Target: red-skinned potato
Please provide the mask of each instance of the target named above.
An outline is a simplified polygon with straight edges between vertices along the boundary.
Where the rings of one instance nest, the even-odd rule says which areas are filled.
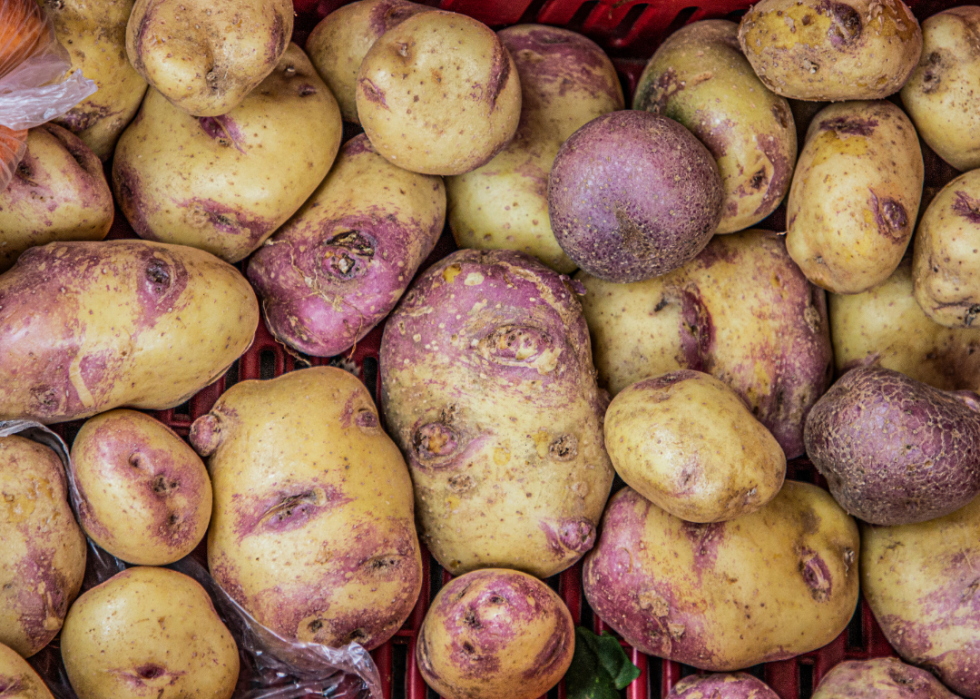
[[[207,458],[214,491],[213,517],[208,536],[208,559],[211,573],[220,586],[261,623],[287,639],[337,646],[355,641],[370,650],[387,641],[405,621],[416,602],[422,583],[421,557],[413,519],[412,483],[400,453],[380,427],[377,411],[363,383],[345,371],[330,366],[298,370],[272,380],[239,382],[221,397],[210,412],[191,424],[190,442]]]
[[[43,680],[31,666],[18,654],[7,646],[0,644],[0,688],[12,693],[8,695],[10,699],[53,699]]]
[[[814,692],[812,699],[958,699],[955,695],[941,685],[935,676],[925,670],[908,665],[893,657],[855,661],[846,661],[837,665],[826,674]]]
[[[78,419],[123,406],[145,409],[174,408],[222,375],[251,344],[259,319],[258,303],[249,283],[234,267],[201,250],[136,240],[54,243],[26,251],[12,269],[0,276],[0,402],[0,420],[28,418],[47,423]]]

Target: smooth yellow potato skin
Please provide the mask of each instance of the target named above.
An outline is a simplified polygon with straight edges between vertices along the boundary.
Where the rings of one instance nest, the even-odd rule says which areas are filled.
[[[80,596],[69,612],[61,637],[61,652],[70,683],[80,699],[139,699],[149,696],[159,699],[231,699],[239,673],[239,656],[235,641],[218,616],[206,591],[189,576],[165,568],[135,567],[127,569]]]
[[[922,24],[923,48],[918,65],[901,92],[901,99],[920,136],[941,158],[958,170],[965,171],[980,167],[980,47],[977,37],[980,32],[980,7],[972,5],[951,8],[927,18]]]
[[[12,649],[0,643],[0,687],[10,687],[11,694],[6,694],[5,699],[53,699],[43,680],[27,662]]]
[[[81,588],[86,563],[86,542],[69,505],[67,483],[62,461],[49,447],[15,435],[0,438],[0,526],[0,642],[25,657],[35,654],[53,639],[61,627],[70,604]]]
[[[798,162],[787,204],[786,250],[811,282],[835,294],[860,293],[886,280],[900,263],[913,232],[921,198],[924,174],[922,155],[914,127],[902,110],[888,102],[850,102],[828,106],[814,117]]]
[[[0,192],[0,273],[9,269],[26,249],[58,240],[103,240],[110,230],[114,217],[114,206],[111,192],[105,179],[101,161],[77,136],[54,124],[46,124],[28,131],[27,151],[8,187]]]
[[[98,91],[54,121],[77,135],[104,162],[111,157],[118,137],[135,115],[147,89],[147,83],[133,67],[126,53],[126,29],[133,7],[133,0],[37,0],[52,21],[57,38],[71,56],[72,70],[81,70],[84,77],[95,81]]]
[[[78,432],[72,446],[73,477],[80,496],[79,515],[81,525],[96,544],[118,558],[135,565],[168,565],[190,554],[205,535],[211,516],[212,488],[205,466],[194,450],[165,425],[138,411],[120,409],[103,413],[87,421]]]
[[[827,295],[835,362],[838,374],[858,365],[876,363],[943,390],[980,390],[980,328],[947,328],[930,319],[915,300],[913,293],[912,261],[906,258],[886,281],[864,293],[855,295]]]
[[[776,439],[752,414],[742,399],[725,383],[705,373],[693,371],[678,371],[638,382],[618,393],[607,409],[604,426],[606,448],[616,471],[628,485],[662,509],[686,521],[703,523],[729,520],[758,510],[776,496],[785,479],[786,457]]]

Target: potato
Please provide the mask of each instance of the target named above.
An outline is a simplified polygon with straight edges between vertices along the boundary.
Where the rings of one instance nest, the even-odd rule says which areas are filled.
[[[78,419],[123,406],[159,410],[177,406],[219,377],[251,344],[259,319],[258,303],[250,286],[236,269],[201,250],[136,240],[54,243],[25,251],[13,269],[0,276],[0,391],[0,420],[28,418],[47,423]]]
[[[552,167],[548,189],[549,210],[553,231],[560,246],[581,269],[598,278],[617,283],[635,282],[665,274],[689,261],[705,247],[716,229],[721,216],[724,194],[716,163],[707,149],[685,128],[672,119],[630,109],[605,115],[581,128],[561,146]]]
[[[832,105],[818,113],[811,124],[797,166],[787,204],[786,249],[810,281],[832,292],[842,294],[863,292],[887,279],[901,261],[913,232],[921,198],[924,174],[922,155],[914,128],[902,111],[889,102],[854,102]]]
[[[789,459],[803,454],[803,427],[806,414],[831,382],[832,360],[824,291],[810,285],[787,254],[782,237],[762,230],[715,237],[696,259],[668,275],[641,283],[625,285],[607,283],[584,274],[577,275],[588,291],[581,301],[591,333],[599,382],[614,395],[638,380],[680,369],[703,371],[727,383],[745,400],[754,415],[774,436]]]
[[[118,204],[138,235],[147,239],[201,248],[229,262],[238,262],[256,249],[307,200],[328,173],[340,146],[342,125],[337,104],[300,48],[291,43],[277,69],[232,112],[216,118],[193,118],[173,106],[157,90],[150,90],[138,117],[119,139],[113,166],[113,182]]]
[[[379,37],[363,59],[357,76],[356,101],[359,120],[377,152],[394,164],[414,172],[436,175],[456,175],[468,172],[490,161],[511,139],[517,130],[521,109],[521,89],[514,62],[498,38],[486,25],[464,15],[439,10],[416,14]]]
[[[199,453],[208,457],[214,492],[214,510],[208,536],[208,559],[211,573],[220,586],[261,623],[287,639],[337,646],[355,641],[370,651],[388,640],[405,621],[416,602],[422,585],[421,557],[413,519],[412,483],[398,449],[381,429],[375,406],[363,384],[345,371],[330,366],[298,370],[272,380],[239,382],[221,397],[210,412],[192,423],[190,440]]]
[[[61,637],[61,652],[68,678],[79,699],[133,699],[150,696],[160,699],[208,698],[231,699],[239,675],[239,655],[234,639],[217,614],[207,593],[194,579],[170,569],[147,567],[134,567],[123,571],[79,597],[69,612]]]
[[[316,356],[338,356],[365,337],[394,307],[419,267],[437,243],[445,224],[446,192],[441,178],[413,173],[391,164],[375,151],[363,133],[346,143],[330,174],[297,214],[258,250],[249,263],[247,275],[259,293],[267,326],[277,340],[299,351]]]
[[[543,696],[559,682],[571,664],[575,642],[575,632],[572,617],[561,598],[546,584],[522,572],[500,569],[488,569],[468,573],[451,581],[441,589],[432,602],[420,629],[416,651],[417,664],[424,681],[444,699],[536,699]]]
[[[27,150],[8,187],[0,192],[0,273],[10,269],[22,253],[29,248],[58,240],[102,240],[109,233],[114,217],[113,199],[98,157],[77,137],[56,124],[46,124],[28,131]]]
[[[928,522],[894,527],[862,526],[861,585],[869,605],[887,640],[905,661],[931,671],[950,689],[968,699],[980,699],[980,652],[976,640],[980,631],[980,608],[977,603],[978,577],[976,562],[980,556],[980,498],[974,498],[970,504],[951,514]]]
[[[62,461],[52,449],[17,435],[0,438],[0,490],[3,496],[0,524],[0,642],[25,657],[35,654],[50,642],[61,628],[70,604],[81,588],[86,562],[86,542],[67,501],[68,488]]]
[[[52,22],[58,39],[69,52],[73,70],[81,70],[84,77],[93,80],[98,88],[97,92],[54,121],[75,133],[103,162],[111,158],[118,137],[135,115],[147,89],[147,83],[133,67],[126,54],[126,30],[135,0],[102,0],[95,2],[84,0],[38,0]]]
[[[686,521],[703,523],[725,521],[758,510],[774,497],[782,486],[786,469],[786,458],[777,441],[754,417],[742,398],[728,385],[703,372],[680,370],[635,383],[616,395],[606,412],[604,428],[605,442],[611,462],[622,479],[641,495],[669,513]]]
[[[924,670],[907,665],[896,658],[889,657],[857,661],[846,661],[837,665],[826,674],[813,694],[813,699],[958,699],[953,694],[943,687],[935,677]]]
[[[901,91],[901,99],[920,136],[941,158],[958,170],[971,170],[980,166],[980,57],[976,51],[977,33],[980,29],[980,6],[969,5],[951,8],[928,17],[922,24],[923,45],[919,63]]]
[[[739,41],[745,55],[764,84],[778,94],[792,99],[833,101],[881,99],[899,91],[917,65],[922,49],[922,32],[909,7],[901,0],[852,0],[828,3],[815,0],[761,0],[743,16],[739,29]]]
[[[806,453],[825,478],[834,497],[850,514],[868,523],[888,526],[921,522],[946,515],[966,505],[980,490],[980,403],[976,394],[961,395],[944,392],[890,370],[872,366],[852,369],[836,382],[814,407],[807,419],[805,431]]]
[[[190,447],[165,425],[140,412],[120,409],[104,413],[87,421],[80,429],[72,445],[72,476],[79,495],[78,509],[80,524],[95,543],[117,558],[138,565],[167,565],[189,555],[203,538],[210,520],[212,503],[211,483],[202,461]]]
[[[276,68],[287,49],[293,28],[294,9],[291,0],[242,0],[231,3],[214,3],[189,0],[136,0],[127,26],[126,41],[127,54],[134,68],[148,83],[182,111],[197,117],[215,117],[228,114]]]
[[[574,292],[576,285],[520,252],[460,250],[435,264],[419,277],[386,323],[379,359],[386,424],[407,459],[414,483],[420,538],[442,566],[456,576],[485,566],[516,569],[544,578],[570,567],[594,544],[596,529],[615,474],[604,450],[601,419],[607,402],[596,386],[587,327]]]
[[[359,124],[356,102],[356,83],[358,71],[365,55],[377,39],[387,31],[414,15],[432,8],[405,0],[360,0],[337,8],[317,24],[306,41],[305,49],[317,71],[337,100],[344,121]]]
[[[672,688],[666,699],[779,699],[778,695],[762,681],[746,673],[694,675],[683,679]]]
[[[779,206],[789,189],[797,153],[796,129],[788,101],[765,88],[738,47],[738,25],[722,20],[707,20],[687,25],[669,36],[649,61],[636,87],[633,107],[674,119],[687,128],[707,147],[716,161],[725,191],[723,214],[715,233],[723,234],[743,230],[766,218]]]
[[[503,30],[497,35],[514,60],[522,89],[521,121],[514,139],[489,163],[469,173],[448,178],[446,183],[449,200],[449,221],[455,239],[459,247],[481,249],[513,249],[528,253],[560,273],[570,273],[577,268],[556,242],[550,223],[547,195],[549,173],[560,145],[580,127],[602,114],[624,108],[622,89],[612,63],[598,45],[584,36],[561,28],[542,25],[517,25]]]
[[[53,699],[52,695],[39,675],[21,656],[7,646],[0,644],[0,692],[4,693],[5,699]]]
[[[944,390],[980,390],[980,328],[946,328],[932,321],[923,311],[913,296],[911,260],[905,259],[888,280],[865,293],[851,296],[829,295],[831,329],[836,366],[839,374],[855,366],[874,364],[898,371],[914,379]]]
[[[723,672],[788,658],[825,646],[846,628],[858,602],[858,526],[824,490],[810,484],[787,481],[777,496],[761,510],[724,523],[690,524],[661,510],[627,487],[614,494],[604,515],[599,540],[586,559],[583,570],[584,592],[593,610],[627,642],[642,652],[714,672]]]
[[[961,175],[944,187],[930,204],[920,222],[914,244],[913,263],[913,280],[915,297],[920,307],[934,321],[943,326],[969,328],[980,315],[980,169]]]

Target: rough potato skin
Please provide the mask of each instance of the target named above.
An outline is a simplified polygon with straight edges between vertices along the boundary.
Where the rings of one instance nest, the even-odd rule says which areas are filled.
[[[704,371],[727,383],[747,402],[753,414],[775,437],[789,459],[803,454],[803,426],[808,411],[830,384],[833,368],[824,291],[810,284],[788,256],[782,236],[762,231],[750,231],[715,237],[697,258],[666,276],[630,285],[613,284],[579,273],[588,293],[581,299],[590,330],[600,383],[614,395],[636,381],[680,369]]]
[[[417,173],[448,176],[466,173],[490,161],[513,138],[518,126],[521,110],[521,88],[514,61],[495,33],[477,20],[452,12],[432,11],[414,15],[389,31],[376,41],[362,61],[357,80],[356,105],[361,124],[377,151],[394,164]]]
[[[937,676],[951,690],[968,699],[980,699],[980,603],[976,562],[980,537],[980,498],[975,498],[968,505],[945,517],[922,523],[892,527],[881,527],[862,524],[861,586],[870,607],[889,643],[906,662],[923,667]]]
[[[943,390],[980,390],[980,328],[947,328],[933,321],[925,314],[913,296],[912,260],[905,259],[888,280],[864,293],[855,295],[829,295],[830,320],[836,366],[839,375],[856,366],[876,364],[902,373],[914,379]]]
[[[583,570],[584,593],[593,610],[630,644],[643,652],[714,672],[726,672],[760,663],[786,659],[826,645],[846,628],[858,601],[858,527],[822,488],[787,480],[779,494],[760,511],[724,523],[690,524],[661,510],[627,487],[614,494],[604,514],[599,541],[586,559]]]
[[[943,188],[932,201],[922,218],[915,237],[913,257],[913,280],[915,297],[922,310],[934,321],[944,326],[970,328],[980,318],[980,169],[959,176]]]
[[[360,0],[336,9],[319,22],[310,34],[305,45],[305,49],[316,69],[337,100],[344,121],[359,124],[356,102],[356,86],[357,74],[364,57],[376,41],[387,31],[414,15],[433,8],[404,0]]]
[[[32,667],[16,652],[7,646],[0,644],[0,688],[6,688],[5,695],[12,699],[53,699],[44,682]]]
[[[79,138],[56,124],[49,123],[28,131],[27,150],[8,187],[0,192],[0,273],[8,270],[24,250],[58,240],[102,240],[109,233],[114,217],[114,206],[111,192],[105,178],[101,161]]]
[[[691,260],[703,249],[714,234],[721,217],[724,192],[717,165],[709,152],[688,130],[670,118],[627,109],[598,117],[574,133],[560,148],[551,170],[548,189],[549,211],[555,237],[569,258],[590,275],[618,283],[636,282],[665,274]]]
[[[445,188],[441,178],[413,173],[391,164],[375,151],[363,133],[346,143],[329,175],[296,215],[259,249],[249,262],[247,275],[259,293],[267,325],[275,338],[298,351],[315,356],[333,356],[343,353],[369,333],[394,307],[418,268],[432,250],[443,231],[446,209]]]
[[[75,519],[67,500],[67,482],[62,461],[50,448],[19,436],[0,437],[0,490],[4,494],[0,510],[0,642],[25,657],[35,654],[50,642],[60,630],[70,605],[80,591],[85,570],[86,556],[85,538]]]
[[[922,47],[922,33],[917,20],[907,5],[900,0],[848,0],[844,2],[817,0],[761,0],[743,16],[739,29],[739,41],[744,53],[762,82],[775,93],[791,99],[832,101],[882,99],[900,90],[918,63]]]
[[[193,2],[186,0],[136,0],[127,25],[126,49],[130,62],[140,75],[179,109],[195,117],[216,117],[229,113],[274,70],[287,49],[293,28],[294,10],[291,0],[243,0],[230,3]]]
[[[928,17],[922,24],[923,46],[919,63],[901,91],[901,99],[920,136],[941,158],[958,170],[965,171],[980,167],[980,37],[980,6],[970,5],[951,8]]]
[[[586,323],[571,282],[521,252],[460,250],[438,262],[419,277],[386,323],[380,354],[380,370],[386,423],[412,470],[420,537],[442,566],[455,576],[482,567],[510,567],[544,578],[568,568],[591,548],[614,475],[603,445],[601,420],[607,403],[596,384]]]
[[[429,609],[421,627],[416,652],[417,665],[425,682],[445,699],[538,699],[557,684],[570,666],[574,652],[575,634],[572,617],[561,598],[543,582],[521,572],[502,569],[486,569],[468,573],[453,580],[440,590]]]
[[[341,143],[342,125],[338,105],[301,49],[292,43],[275,70],[231,112],[218,117],[195,118],[172,106],[157,89],[150,90],[136,119],[119,139],[113,164],[113,186],[120,207],[137,234],[145,239],[198,247],[234,264],[251,254],[301,207],[331,169]]]
[[[84,77],[95,81],[98,91],[54,121],[74,133],[104,162],[111,158],[118,137],[135,115],[147,89],[147,83],[132,66],[126,52],[126,29],[134,4],[133,0],[38,0],[53,24],[58,41],[69,51],[73,70],[81,70]]]
[[[668,37],[650,60],[638,82],[632,107],[674,119],[687,128],[706,146],[716,160],[725,191],[723,215],[715,233],[722,234],[744,230],[765,218],[777,208],[789,190],[797,153],[796,129],[789,102],[764,87],[739,49],[736,23],[722,20],[706,20],[685,26]]]
[[[745,402],[725,383],[705,373],[689,370],[680,370],[643,380],[618,393],[606,411],[604,429],[606,448],[615,469],[622,479],[641,495],[666,511],[686,521],[703,523],[729,520],[760,509],[776,495],[783,484],[786,468],[786,457],[772,434],[754,418]]]
[[[925,670],[908,665],[893,657],[855,661],[847,661],[839,664],[826,674],[813,695],[813,699],[958,699],[948,690],[931,674]]]
[[[531,24],[508,27],[497,35],[514,60],[522,89],[521,120],[513,140],[487,164],[467,174],[448,178],[446,183],[449,200],[449,224],[459,247],[478,249],[514,249],[533,255],[559,273],[571,273],[577,268],[560,247],[552,231],[548,208],[548,182],[550,170],[561,144],[579,128],[595,118],[625,106],[622,89],[612,62],[595,42],[577,33],[557,27]]]
[[[762,681],[747,673],[732,673],[730,674],[693,675],[679,681],[665,699],[778,699],[778,695]]]
[[[30,418],[46,424],[82,418],[122,406],[158,410],[177,406],[219,377],[251,344],[259,319],[258,303],[247,281],[235,268],[200,250],[137,240],[53,243],[26,251],[11,270],[0,276],[0,399],[0,420]]]
[[[422,562],[414,523],[411,479],[397,448],[380,427],[377,411],[364,385],[351,374],[334,367],[315,367],[291,372],[272,380],[239,382],[223,395],[209,413],[192,423],[190,442],[208,461],[214,492],[214,506],[207,547],[210,572],[222,588],[261,623],[285,638],[336,646],[356,641],[369,651],[385,642],[400,628],[416,603],[422,584]]]
[[[946,393],[890,370],[872,366],[852,369],[833,385],[808,414],[805,431],[806,452],[819,471],[826,477],[835,499],[852,515],[872,524],[887,525],[910,524],[940,517],[966,505],[980,490],[980,405],[976,394],[959,395]]]
[[[860,293],[886,280],[900,263],[913,233],[922,194],[924,167],[918,139],[909,118],[894,104],[883,102],[851,102],[828,106],[813,118],[799,159],[787,203],[786,250],[812,282],[834,293]]]

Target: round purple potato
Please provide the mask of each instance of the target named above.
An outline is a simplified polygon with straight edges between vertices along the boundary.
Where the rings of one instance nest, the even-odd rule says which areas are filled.
[[[682,680],[674,686],[666,699],[779,699],[778,695],[765,683],[749,674],[743,673],[693,675]]]
[[[894,657],[849,661],[838,664],[822,680],[813,695],[813,699],[957,699],[955,695],[948,690],[928,671],[906,664]]]
[[[620,283],[635,282],[663,275],[691,260],[706,246],[721,220],[724,189],[714,158],[693,134],[672,119],[640,111],[618,111],[596,118],[575,132],[561,147],[550,172],[548,196],[552,228],[560,246],[581,269],[603,280]]]
[[[806,450],[817,469],[827,478],[832,495],[849,513],[869,523],[888,526],[922,522],[944,516],[968,504],[980,491],[980,404],[974,392],[944,392],[891,370],[871,366],[853,369],[842,377],[816,404],[807,418],[804,434]]]

